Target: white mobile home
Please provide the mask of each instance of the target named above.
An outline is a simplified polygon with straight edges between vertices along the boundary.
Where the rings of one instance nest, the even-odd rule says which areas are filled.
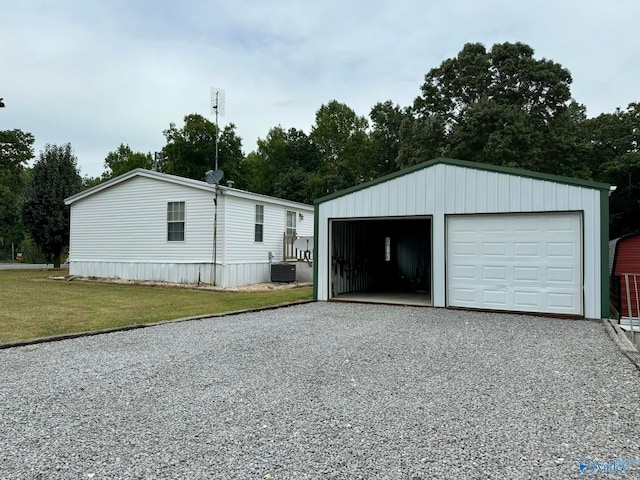
[[[223,186],[218,187],[199,181],[142,169],[137,169],[66,199],[65,203],[71,207],[70,253],[70,275],[193,284],[202,283],[228,287],[270,281],[270,264],[285,261],[284,236],[313,236],[314,214],[311,206]]]
[[[608,317],[608,219],[609,185],[588,181],[450,159],[436,159],[316,200],[315,227],[314,297],[319,300],[393,301],[447,307],[527,312],[595,318]]]

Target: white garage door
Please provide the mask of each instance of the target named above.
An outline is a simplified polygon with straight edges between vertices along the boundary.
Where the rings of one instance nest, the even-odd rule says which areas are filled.
[[[545,213],[539,214],[462,215],[447,217],[447,297],[449,306],[485,309],[582,315],[582,250],[581,217],[579,213]]]

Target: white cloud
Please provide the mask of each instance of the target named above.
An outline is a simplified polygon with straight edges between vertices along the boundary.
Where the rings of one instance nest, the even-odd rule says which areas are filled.
[[[376,102],[390,99],[404,106],[412,103],[427,71],[459,52],[466,42],[483,42],[486,46],[505,41],[521,41],[535,48],[537,56],[549,58],[570,69],[574,77],[573,95],[593,116],[637,100],[638,57],[640,4],[632,0],[602,1],[453,1],[339,2],[335,0],[316,2],[277,0],[266,2],[244,0],[232,2],[187,0],[182,2],[63,0],[15,2],[0,18],[3,40],[0,44],[0,93],[8,107],[0,111],[0,129],[20,128],[36,135],[38,151],[47,143],[72,142],[84,174],[100,175],[105,155],[123,142],[138,151],[157,151],[164,145],[163,130],[189,113],[209,114],[209,88],[215,86],[226,90],[226,114],[221,123],[235,122],[247,152],[277,124],[309,130],[318,107],[335,98],[365,116]]]

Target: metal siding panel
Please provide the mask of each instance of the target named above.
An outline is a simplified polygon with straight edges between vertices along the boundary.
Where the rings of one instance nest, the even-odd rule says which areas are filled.
[[[487,186],[487,178],[488,172],[484,171],[477,171],[475,177],[475,195],[472,200],[476,207],[476,210],[483,213],[488,211],[487,202],[488,189]]]
[[[618,275],[628,273],[640,274],[640,235],[626,238],[619,241],[618,252],[615,271],[614,273]]]
[[[601,295],[600,288],[600,260],[599,207],[599,201],[598,192],[578,187],[571,187],[577,190],[581,207],[584,212],[583,221],[584,257],[584,264],[585,316],[588,318],[600,318]]]
[[[416,192],[408,189],[409,182],[407,181],[410,176],[405,176],[397,178],[398,186],[398,190],[396,206],[395,211],[395,215],[407,215],[407,196],[416,194]]]
[[[380,211],[380,216],[388,216],[393,209],[394,211],[397,204],[397,182],[392,181],[387,184],[386,193],[387,194],[383,196],[384,200],[381,206]]]
[[[473,209],[477,208],[476,197],[476,190],[478,170],[469,170],[466,172],[465,185],[465,199],[463,209],[463,211],[469,211]]]
[[[522,211],[521,206],[520,197],[521,185],[522,177],[510,177],[509,196],[509,211],[519,212]]]
[[[452,212],[455,210],[456,186],[456,168],[451,166],[445,166],[445,174],[444,183],[442,187],[446,190],[442,193],[444,193],[445,203],[445,212]]]
[[[465,207],[466,187],[467,169],[454,168],[453,170],[455,182],[452,189],[453,199],[452,203],[454,213],[463,212]]]
[[[544,211],[544,182],[534,180],[532,186],[532,206],[531,211]]]
[[[77,261],[70,264],[70,274],[80,276],[94,276],[100,278],[114,278],[135,281],[142,281],[163,282],[185,284],[196,284],[199,279],[201,283],[210,283],[211,275],[211,264],[207,263],[145,263],[110,261],[91,262]]]
[[[419,187],[418,184],[418,175],[408,175],[406,178],[406,189],[405,193],[406,211],[407,215],[416,215],[421,210],[417,205],[424,204],[425,197],[427,194],[427,189],[425,184]]]
[[[446,169],[444,165],[437,165],[433,168],[435,169],[434,175],[435,179],[434,192],[434,212],[445,212],[445,198],[443,190],[445,187],[445,179]]]
[[[520,184],[520,201],[521,211],[533,211],[533,202],[532,200],[533,190],[532,183],[533,185],[533,180],[529,178],[522,178]]]
[[[557,206],[556,189],[557,184],[549,182],[543,182],[544,184],[543,188],[544,188],[543,198],[544,202],[543,209],[547,211],[554,211],[558,210]]]
[[[498,174],[491,172],[487,172],[487,177],[486,179],[487,183],[486,187],[487,203],[487,212],[495,212],[499,211],[499,205],[498,192],[499,188],[498,178]]]
[[[498,184],[497,199],[497,205],[496,212],[510,212],[510,206],[509,202],[510,198],[510,186],[512,177],[502,174],[498,174],[497,180]]]
[[[569,209],[569,186],[562,184],[555,184],[556,196],[556,208],[561,211]]]

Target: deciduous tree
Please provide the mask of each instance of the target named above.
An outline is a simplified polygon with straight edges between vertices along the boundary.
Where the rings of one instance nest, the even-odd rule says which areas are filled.
[[[24,225],[37,245],[53,260],[55,268],[59,268],[61,251],[69,244],[69,234],[70,222],[69,207],[64,206],[64,199],[80,191],[82,187],[82,179],[77,170],[77,160],[74,155],[70,143],[62,146],[52,145],[46,145],[44,150],[40,154],[31,171],[30,180],[25,191],[22,213]]]
[[[347,105],[334,100],[320,107],[316,114],[316,120],[311,132],[310,136],[319,149],[321,162],[319,167],[310,180],[311,196],[315,198],[354,185],[370,178],[371,171],[366,161],[369,153],[368,121],[365,117],[359,116]]]
[[[104,164],[105,171],[102,176],[103,180],[108,180],[128,172],[137,168],[151,169],[153,166],[153,160],[151,153],[133,152],[128,145],[121,144],[116,150],[107,154]]]
[[[184,124],[183,128],[177,128],[175,124],[171,123],[169,128],[163,132],[167,141],[163,150],[165,158],[162,168],[164,172],[180,176],[201,180],[205,178],[206,171],[214,169],[216,145],[216,125],[199,114],[189,114],[184,117]],[[234,124],[229,124],[222,129],[219,136],[218,155],[218,168],[225,171],[225,178],[235,180],[241,185],[240,164],[243,158],[241,138],[237,136]]]
[[[403,109],[399,106],[390,101],[375,104],[372,108],[369,115],[371,121],[369,161],[371,168],[371,176],[374,178],[388,174],[398,169],[396,161],[399,153],[400,145],[400,134],[402,125],[404,120],[409,117],[407,109]]]
[[[467,44],[456,57],[446,60],[426,75],[421,95],[414,100],[413,119],[403,126],[399,162],[402,166],[430,159],[421,157],[422,153],[432,154],[437,152],[441,155],[473,161],[516,167],[556,174],[584,176],[588,172],[575,156],[558,155],[568,150],[562,147],[577,141],[578,131],[575,125],[578,118],[568,113],[571,98],[570,87],[572,79],[569,71],[551,60],[534,58],[534,49],[522,43],[509,43],[495,44],[489,52],[481,43]]]
[[[612,193],[610,201],[610,238],[616,238],[622,235],[640,231],[640,103],[630,103],[625,111],[618,109],[613,113],[600,115],[585,122],[585,134],[591,158],[590,163],[596,179],[616,186],[616,190]]]
[[[0,259],[9,259],[12,253],[12,245],[16,246],[24,239],[24,232],[20,217],[20,204],[27,177],[25,169],[27,163],[33,156],[34,135],[16,129],[0,131]]]

